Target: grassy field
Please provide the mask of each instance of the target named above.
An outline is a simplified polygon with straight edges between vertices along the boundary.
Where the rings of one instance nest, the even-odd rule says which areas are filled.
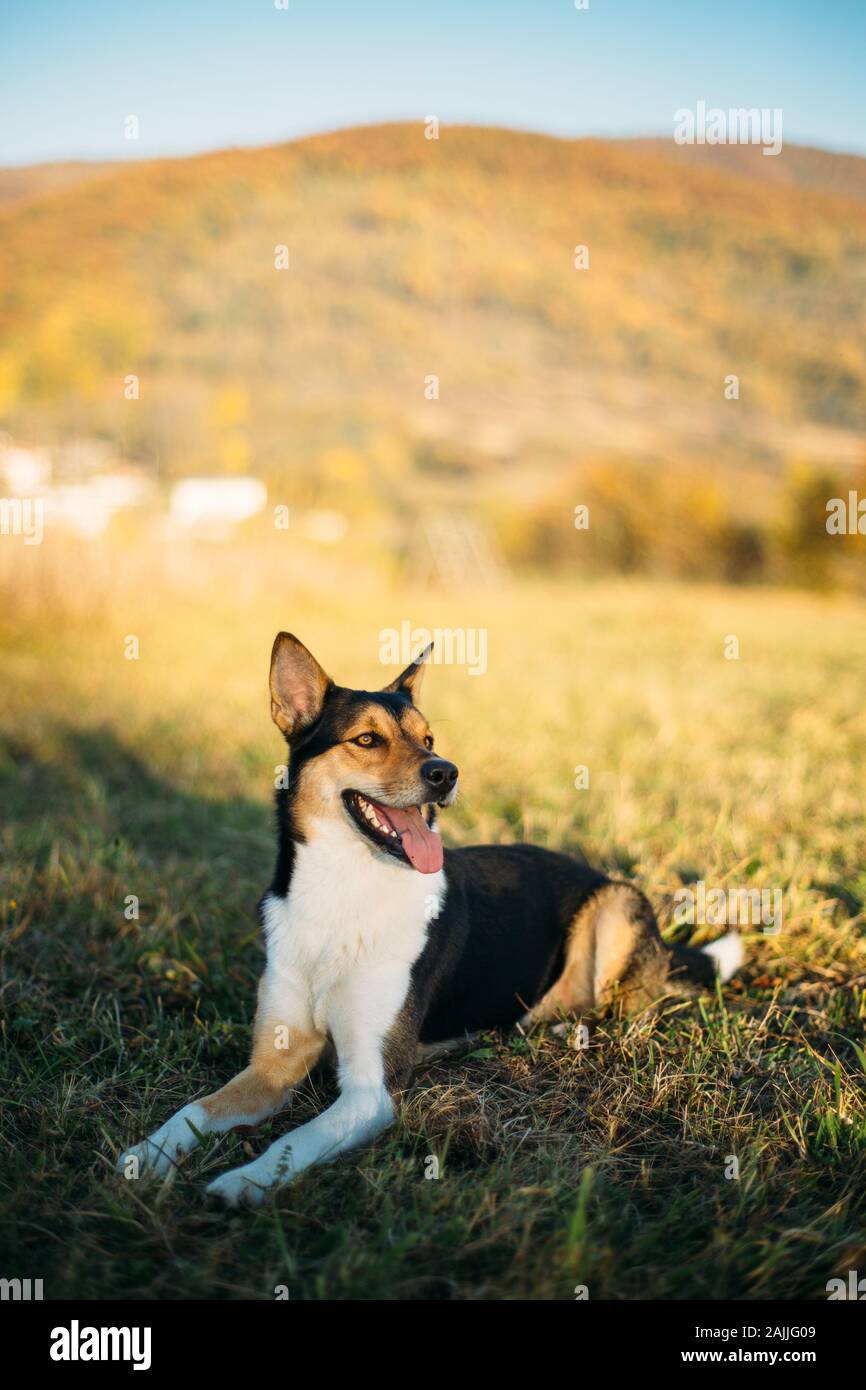
[[[485,595],[413,594],[343,577],[338,591],[300,579],[278,585],[236,556],[232,581],[207,560],[196,584],[116,563],[92,612],[4,608],[0,729],[2,996],[2,1274],[44,1279],[45,1297],[269,1299],[284,1284],[293,1299],[570,1299],[585,1284],[591,1298],[824,1298],[827,1278],[866,1262],[866,1113],[863,789],[866,784],[866,616],[857,602],[782,592],[628,583],[524,583]],[[690,934],[671,922],[672,895],[684,883],[783,890],[785,924],[777,937],[746,931],[747,969],[723,995],[667,1002],[654,1015],[592,1021],[588,1051],[547,1030],[493,1037],[419,1073],[396,1128],[368,1150],[307,1174],[260,1212],[227,1213],[204,1202],[205,1179],[314,1113],[333,1089],[328,1079],[300,1089],[291,1112],[253,1135],[212,1140],[165,1184],[115,1179],[114,1157],[187,1100],[217,1087],[244,1064],[261,956],[254,906],[272,871],[271,784],[284,750],[268,718],[265,677],[270,640],[280,626],[295,630],[339,680],[380,685],[394,673],[378,664],[379,630],[408,619],[417,624],[487,628],[490,669],[479,678],[453,666],[430,670],[423,704],[443,753],[461,764],[463,796],[444,824],[448,843],[525,839],[586,854],[647,890],[670,937]],[[139,636],[139,660],[124,659],[127,635]],[[425,1180],[425,1158],[439,1157],[441,1178]],[[123,915],[129,894],[140,899],[139,921]],[[589,767],[589,788],[575,789],[575,766]],[[724,1177],[729,1155],[739,1158],[739,1180]],[[739,638],[739,660],[723,655],[730,635]]]

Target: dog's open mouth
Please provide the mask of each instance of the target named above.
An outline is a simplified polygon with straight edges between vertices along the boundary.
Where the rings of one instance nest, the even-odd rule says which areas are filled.
[[[421,806],[400,808],[385,806],[353,790],[346,790],[342,795],[349,814],[360,830],[376,847],[387,851],[423,873],[435,873],[443,867],[443,848],[440,835],[427,824]]]

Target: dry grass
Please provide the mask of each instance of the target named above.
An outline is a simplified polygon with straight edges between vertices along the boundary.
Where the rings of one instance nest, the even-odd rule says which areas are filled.
[[[3,1053],[3,1272],[44,1278],[46,1296],[267,1298],[284,1282],[296,1298],[569,1298],[579,1282],[595,1297],[822,1297],[827,1278],[866,1259],[864,1024],[866,993],[862,789],[866,782],[866,621],[857,603],[789,593],[614,582],[582,586],[531,582],[496,593],[457,596],[390,589],[369,573],[310,575],[237,548],[188,556],[172,580],[167,557],[115,553],[101,580],[95,551],[86,557],[91,613],[46,591],[40,613],[9,601],[3,611],[1,904]],[[263,679],[270,641],[278,626],[293,627],[340,679],[383,683],[377,634],[401,621],[489,629],[489,673],[477,679],[456,668],[431,669],[424,704],[443,750],[461,764],[465,794],[445,828],[451,843],[529,838],[562,849],[581,843],[592,858],[641,882],[668,925],[673,891],[686,882],[782,889],[785,925],[778,938],[747,932],[748,965],[739,987],[630,1021],[596,1020],[585,1052],[548,1030],[490,1038],[421,1071],[398,1127],[369,1150],[306,1175],[274,1204],[253,1215],[213,1212],[201,1200],[205,1177],[268,1134],[223,1138],[186,1164],[169,1186],[119,1184],[110,1174],[117,1147],[149,1130],[180,1103],[228,1078],[244,1060],[260,954],[253,908],[272,867],[269,788],[282,749],[268,721]],[[314,1113],[331,1084],[301,1091],[287,1125]],[[141,659],[124,661],[123,637],[139,635]],[[140,922],[124,920],[126,895],[140,897]],[[574,789],[576,764],[590,767],[590,789]],[[740,660],[724,660],[723,640],[738,635]],[[423,1178],[429,1154],[441,1160],[439,1181]],[[723,1176],[729,1154],[740,1158],[739,1182]]]

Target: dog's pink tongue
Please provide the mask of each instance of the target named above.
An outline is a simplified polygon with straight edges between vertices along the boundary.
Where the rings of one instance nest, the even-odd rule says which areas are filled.
[[[443,846],[439,834],[430,829],[424,820],[421,811],[416,807],[406,809],[389,807],[386,812],[396,832],[400,835],[403,848],[412,865],[419,871],[426,874],[437,872],[443,865]]]

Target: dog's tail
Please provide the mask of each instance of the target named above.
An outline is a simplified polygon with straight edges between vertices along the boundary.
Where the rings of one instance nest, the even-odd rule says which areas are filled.
[[[701,948],[665,943],[672,958],[670,976],[673,981],[712,988],[718,976],[723,984],[730,980],[741,967],[743,960],[742,942],[738,932],[732,931]]]

